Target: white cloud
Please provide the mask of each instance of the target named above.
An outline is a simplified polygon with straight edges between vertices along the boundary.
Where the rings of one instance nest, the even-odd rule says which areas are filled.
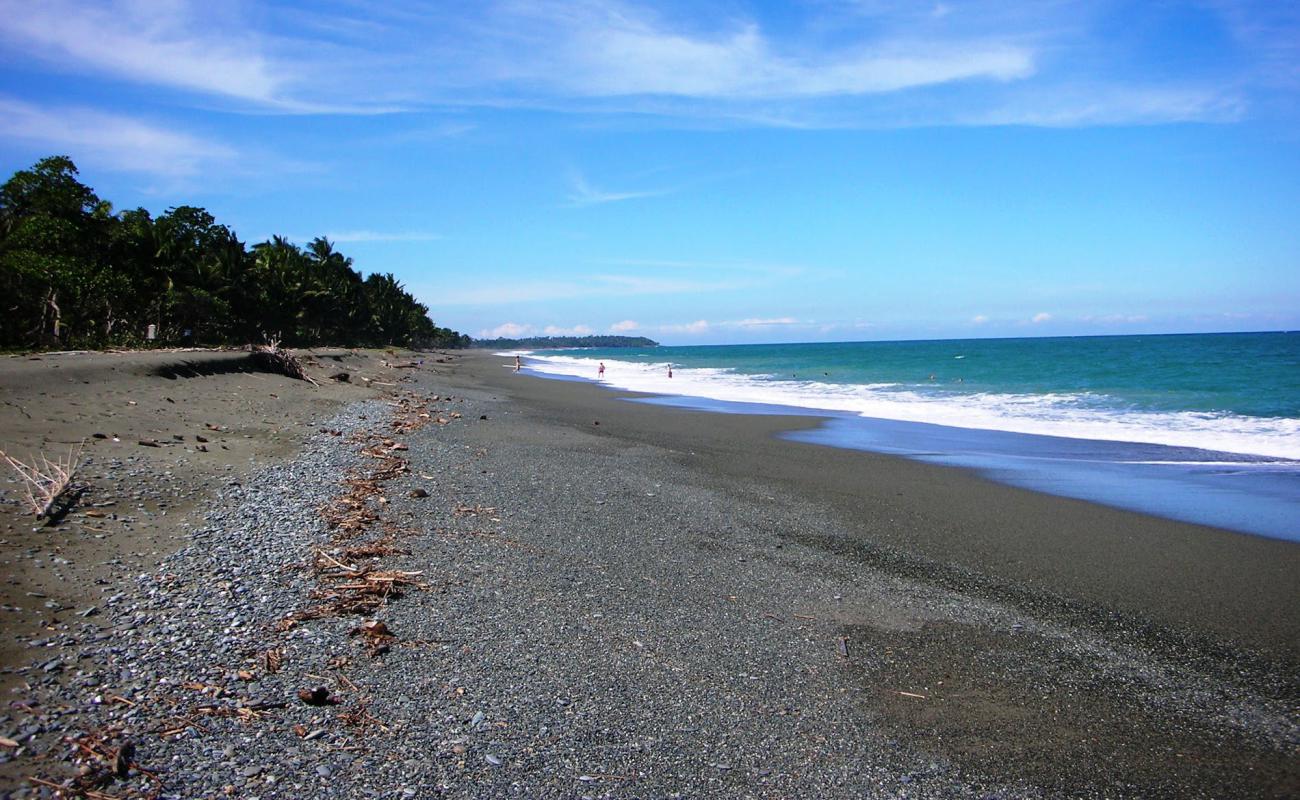
[[[609,329],[612,333],[623,333],[635,330],[639,328],[638,323],[632,320],[624,320],[613,324],[612,324]]]
[[[575,326],[567,328],[553,325],[546,326],[543,330],[544,334],[550,336],[585,336],[593,334],[594,330],[588,326],[579,324]]]
[[[660,326],[659,330],[666,333],[686,333],[697,334],[704,333],[710,330],[710,323],[706,320],[698,320],[693,322],[682,324],[669,324]]]
[[[733,321],[719,324],[730,327],[747,328],[762,328],[776,326],[782,326],[797,325],[800,321],[791,317],[782,317],[780,318],[769,318],[765,319],[757,318],[752,318]]]
[[[987,323],[990,319],[985,315],[981,314],[973,317],[971,321],[973,324],[980,325]]]
[[[547,107],[585,98],[597,101],[633,97],[732,102],[872,95],[974,79],[1010,81],[1033,74],[1035,53],[1025,43],[986,37],[905,39],[861,37],[841,46],[778,41],[752,21],[740,18],[715,26],[689,24],[619,0],[500,0],[450,10],[399,2],[368,3],[306,11],[204,3],[193,0],[44,0],[0,0],[0,34],[10,45],[59,68],[227,98],[265,110],[311,113],[379,113],[419,107],[477,105]],[[645,192],[574,192],[579,202],[612,202]],[[730,109],[728,115],[776,121],[780,114]]]
[[[1028,76],[1033,70],[1033,54],[1023,46],[973,41],[905,45],[893,42],[831,50],[814,49],[794,54],[779,53],[754,22],[744,22],[708,35],[693,35],[626,7],[606,2],[593,2],[579,15],[541,3],[533,17],[555,45],[549,48],[539,40],[539,51],[550,56],[536,65],[521,65],[536,80],[549,81],[574,94],[599,96],[656,95],[702,98],[775,98],[873,94],[976,78],[1007,80]]]
[[[507,322],[491,329],[480,331],[478,338],[490,339],[499,338],[518,338],[530,335],[534,329],[530,325]]]
[[[261,102],[274,102],[284,83],[284,73],[267,57],[256,34],[212,24],[219,8],[205,5],[202,14],[196,5],[176,0],[164,0],[160,3],[118,2],[0,0],[1,33],[9,42],[56,64],[69,63],[95,73]]]
[[[239,153],[229,146],[135,118],[78,107],[41,107],[21,101],[0,97],[0,137],[29,143],[46,151],[66,151],[110,169],[142,173],[169,178],[184,178],[197,175],[215,166],[229,166],[238,160]]]
[[[1294,20],[1217,0],[1218,12],[1235,39],[1241,75],[1203,71],[1197,85],[1143,82],[1143,75],[1114,75],[1112,45],[1095,31],[1105,5],[1076,0],[1023,5],[981,0],[960,3],[820,2],[792,12],[791,25],[765,27],[745,14],[718,12],[707,4],[659,10],[622,0],[487,0],[471,4],[443,4],[401,0],[352,0],[297,9],[278,4],[204,3],[194,0],[0,0],[0,45],[64,71],[199,94],[199,106],[221,97],[240,111],[367,114],[436,108],[522,108],[675,120],[678,124],[815,127],[889,127],[923,125],[1099,125],[1240,119],[1252,86],[1296,83]],[[569,202],[584,206],[663,194],[667,191],[615,191],[575,185]],[[454,132],[474,123],[457,119]]]
[[[326,35],[319,25],[313,38],[305,28],[274,25],[282,15],[247,4],[206,3],[195,0],[0,0],[0,40],[59,70],[171,88],[229,100],[259,112],[373,114],[407,109],[388,89],[395,61],[407,61],[415,52],[397,59],[381,40],[342,42],[338,35]]]
[[[1032,317],[1030,321],[1034,324],[1040,324],[1052,320],[1052,315],[1046,312],[1039,312]]]

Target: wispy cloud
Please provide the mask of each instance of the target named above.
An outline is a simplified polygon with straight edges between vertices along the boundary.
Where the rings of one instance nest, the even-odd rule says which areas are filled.
[[[570,205],[578,207],[590,206],[665,195],[672,191],[665,189],[661,190],[625,191],[617,192],[601,190],[592,186],[581,173],[575,172],[570,176],[571,191],[568,196],[568,201]]]
[[[64,1],[57,0],[35,3],[20,0],[0,1],[0,36],[32,54],[53,62],[149,84],[169,86],[266,103],[274,102],[283,89],[285,78],[272,62],[256,33],[233,35],[231,30],[198,13],[195,4],[165,0],[161,3]],[[220,16],[220,7],[210,6],[210,10]]]
[[[1300,7],[1293,3],[1270,0],[1204,0],[1224,22],[1229,35],[1254,56],[1254,78],[1269,86],[1290,90],[1300,86]]]
[[[640,326],[636,321],[630,320],[624,320],[612,324],[609,328],[610,332],[615,333],[625,333],[630,331],[637,330]]]
[[[109,169],[140,173],[167,179],[189,178],[216,167],[228,167],[238,159],[239,153],[231,146],[140,119],[79,107],[54,106],[45,107],[0,96],[0,135],[7,139],[29,143],[47,153],[52,151],[75,152],[79,158],[87,159]]]
[[[993,107],[956,117],[955,122],[974,126],[1019,125],[1042,127],[1077,127],[1081,126],[1163,124],[1173,122],[1234,122],[1244,117],[1247,106],[1237,87],[1202,88],[1186,87],[1161,88],[1156,87],[1057,86],[1050,91],[1030,90],[1013,93]]]
[[[0,38],[7,47],[63,71],[169,89],[201,106],[219,98],[235,109],[258,112],[367,114],[429,109],[525,108],[687,124],[812,127],[892,127],[914,125],[1026,125],[1075,126],[1188,121],[1232,121],[1245,113],[1250,85],[1293,86],[1300,78],[1294,55],[1300,26],[1292,14],[1268,10],[1267,5],[1208,0],[1249,66],[1236,72],[1208,70],[1191,83],[1121,67],[1134,62],[1099,27],[1107,4],[1071,0],[1019,5],[985,0],[933,5],[870,0],[814,3],[795,9],[783,25],[764,24],[758,16],[697,6],[657,9],[627,0],[491,0],[470,4],[430,4],[417,0],[359,0],[300,9],[178,0],[0,0]],[[665,193],[661,191],[612,191],[578,185],[569,200],[586,206]],[[475,121],[459,119],[450,128],[457,133]]]
[[[13,48],[52,65],[56,69],[162,87],[236,102],[251,110],[296,113],[386,113],[405,108],[374,87],[368,92],[343,80],[343,65],[359,66],[369,75],[389,57],[377,49],[351,47],[324,38],[309,38],[295,31],[280,32],[262,27],[274,14],[250,14],[242,4],[229,5],[183,0],[47,0],[35,4],[24,0],[0,0],[0,38]]]
[[[1047,322],[1052,319],[1052,314],[1045,312],[1038,312],[1030,318],[1030,322],[1034,324],[1039,324]]]
[[[861,42],[838,48],[810,47],[780,51],[754,21],[739,21],[703,34],[666,22],[647,10],[608,0],[565,1],[510,4],[495,17],[532,41],[512,67],[515,78],[546,84],[567,93],[592,96],[661,95],[698,98],[776,98],[872,94],[971,79],[1010,80],[1033,73],[1033,53],[1026,47],[998,42]]]

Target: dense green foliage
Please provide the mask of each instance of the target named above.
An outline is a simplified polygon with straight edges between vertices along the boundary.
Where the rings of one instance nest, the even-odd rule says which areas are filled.
[[[488,340],[474,340],[471,346],[482,348],[505,349],[547,349],[572,348],[658,347],[658,343],[645,337],[636,337],[605,335],[592,335],[588,336],[551,336],[516,338],[500,338]]]
[[[144,344],[149,325],[155,326],[158,343],[248,343],[276,337],[287,345],[389,345],[441,347],[467,347],[470,338],[433,324],[426,306],[416,301],[391,274],[372,274],[365,278],[323,237],[302,248],[278,236],[249,248],[201,207],[178,206],[155,218],[142,208],[117,213],[77,178],[77,168],[68,157],[44,158],[30,169],[17,172],[0,190],[0,347],[95,347]]]

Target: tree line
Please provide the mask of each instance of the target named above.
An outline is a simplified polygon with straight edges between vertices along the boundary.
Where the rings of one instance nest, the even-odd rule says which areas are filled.
[[[203,208],[178,205],[155,217],[142,208],[118,212],[78,180],[78,171],[71,158],[54,155],[14,174],[0,189],[0,343],[0,348],[142,346],[150,344],[243,344],[276,338],[288,346],[339,345],[356,346],[467,347],[471,338],[435,324],[421,304],[390,274],[363,275],[324,236],[301,247],[279,236],[248,246]]]

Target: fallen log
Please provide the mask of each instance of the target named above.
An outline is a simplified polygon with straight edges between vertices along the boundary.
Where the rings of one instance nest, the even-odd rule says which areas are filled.
[[[266,346],[254,350],[251,354],[251,358],[262,370],[309,382],[315,386],[319,385],[316,381],[306,374],[301,364],[293,354],[279,346],[279,340],[271,339]]]

